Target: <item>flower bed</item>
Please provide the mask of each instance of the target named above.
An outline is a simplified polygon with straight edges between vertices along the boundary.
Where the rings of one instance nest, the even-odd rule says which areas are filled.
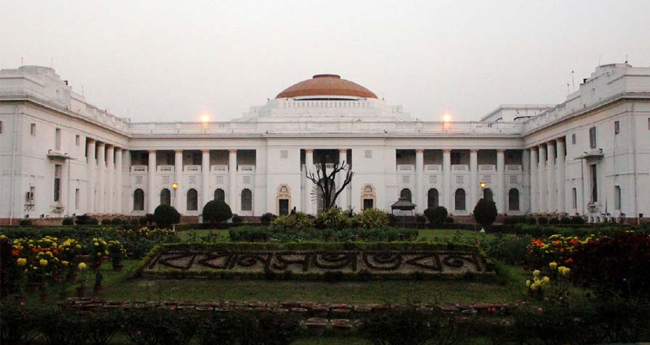
[[[229,243],[164,245],[155,248],[143,261],[139,269],[140,274],[146,277],[207,277],[220,278],[237,277],[246,278],[323,279],[327,280],[389,278],[397,279],[404,278],[490,276],[494,275],[491,263],[475,246],[404,242],[376,243],[291,243],[287,244],[265,243]]]

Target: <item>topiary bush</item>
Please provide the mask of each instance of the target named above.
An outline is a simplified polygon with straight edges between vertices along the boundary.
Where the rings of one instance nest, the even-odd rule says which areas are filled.
[[[433,226],[440,226],[447,220],[448,212],[446,208],[442,206],[436,206],[438,207],[429,208],[424,211],[424,214]]]
[[[212,223],[220,223],[228,220],[233,217],[231,209],[229,205],[222,201],[211,200],[204,207],[202,212],[203,218],[203,222]]]
[[[70,217],[65,217],[64,219],[63,217],[62,224],[64,226],[70,226],[74,225],[74,219]]]
[[[473,212],[475,220],[484,228],[488,228],[489,226],[493,224],[497,217],[497,211],[496,204],[492,201],[482,198],[481,198],[476,205]]]
[[[173,224],[176,224],[180,222],[181,215],[175,208],[169,205],[165,205],[161,204],[154,210],[153,220],[159,228],[171,228]]]
[[[33,221],[30,219],[21,219],[19,223],[19,226],[22,227],[28,227],[33,226]]]

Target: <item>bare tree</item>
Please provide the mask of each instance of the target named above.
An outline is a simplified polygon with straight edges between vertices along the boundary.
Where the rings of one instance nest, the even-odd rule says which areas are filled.
[[[324,159],[313,172],[311,169],[306,169],[306,176],[311,182],[315,184],[318,189],[322,193],[324,208],[324,210],[328,210],[336,205],[336,201],[341,192],[351,183],[354,174],[344,160],[339,166],[339,163],[334,163],[331,169],[328,169]],[[338,174],[346,174],[340,187],[336,185],[336,178]],[[316,193],[315,197],[318,197],[318,193]]]

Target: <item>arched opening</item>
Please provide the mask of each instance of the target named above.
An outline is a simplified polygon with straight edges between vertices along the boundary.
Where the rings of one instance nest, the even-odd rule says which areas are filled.
[[[455,210],[459,211],[463,211],[466,210],[466,194],[463,188],[457,189],[455,193]]]
[[[493,201],[493,193],[491,189],[489,188],[485,188],[483,192],[483,198],[486,200],[494,202]]]
[[[439,206],[439,194],[437,190],[438,189],[432,188],[428,190],[428,208],[434,208]]]
[[[362,188],[361,197],[361,211],[375,208],[375,202],[376,198],[375,191],[372,185],[368,184],[367,184]]]
[[[162,205],[166,205],[170,206],[171,204],[171,193],[169,189],[165,188],[161,190],[160,195],[160,204]]]
[[[514,188],[509,190],[509,210],[514,211],[519,211],[520,209],[519,195],[519,191]]]
[[[249,189],[243,189],[241,193],[241,210],[244,211],[252,211],[252,191]]]
[[[136,189],[134,192],[133,196],[134,204],[134,211],[144,211],[145,205],[145,198],[144,191],[141,189]]]
[[[194,189],[189,189],[187,193],[187,210],[190,211],[197,211],[198,209],[198,192]]]
[[[277,203],[277,214],[281,216],[290,214],[291,202],[291,194],[288,185],[283,184],[278,187],[277,192],[277,197],[276,195]]]
[[[400,199],[404,199],[410,202],[412,202],[412,194],[410,190],[411,189],[405,188],[401,190],[400,195]]]
[[[225,202],[225,192],[223,189],[219,188],[215,190],[214,195],[214,200],[217,201],[221,202]]]

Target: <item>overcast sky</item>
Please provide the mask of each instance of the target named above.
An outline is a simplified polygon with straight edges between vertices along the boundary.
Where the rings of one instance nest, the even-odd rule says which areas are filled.
[[[559,103],[565,98],[573,69],[577,86],[599,63],[624,62],[627,54],[633,66],[650,66],[650,0],[572,1],[436,1],[432,0],[366,1],[295,1],[197,0],[157,1],[123,0],[85,1],[0,0],[0,68],[17,68],[23,59],[25,65],[50,65],[81,94],[82,87],[89,102],[133,121],[198,121],[201,113],[206,112],[216,121],[237,118],[252,105],[261,105],[290,85],[320,73],[334,73],[365,86],[392,104],[401,105],[414,117],[424,120],[439,120],[446,111],[457,120],[477,120],[500,104],[515,103]]]

